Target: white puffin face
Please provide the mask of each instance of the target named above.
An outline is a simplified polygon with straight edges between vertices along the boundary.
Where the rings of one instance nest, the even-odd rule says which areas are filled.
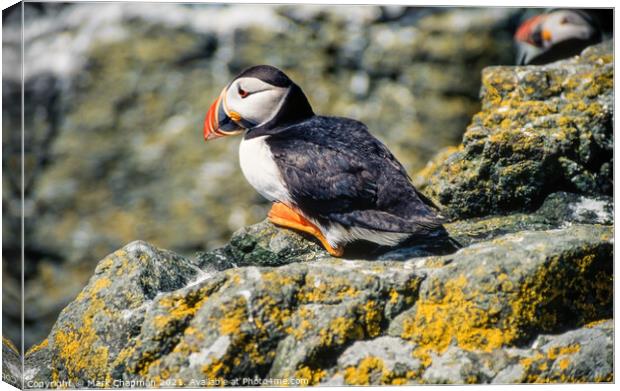
[[[595,34],[595,30],[587,20],[580,14],[576,12],[566,11],[557,11],[549,14],[542,23],[543,39],[543,46],[548,47],[561,42],[571,39],[589,40]]]
[[[283,72],[276,68],[268,65],[258,65],[246,69],[223,89],[206,114],[203,126],[203,133],[205,140],[226,136],[237,135],[255,130],[255,134],[271,130],[310,118],[314,113],[307,99],[299,87],[290,80]]]
[[[244,122],[248,122],[256,126],[262,125],[274,117],[278,112],[282,105],[289,88],[275,86],[253,77],[243,77],[233,81],[227,90],[224,101],[225,109],[228,114],[232,116],[238,115]]]

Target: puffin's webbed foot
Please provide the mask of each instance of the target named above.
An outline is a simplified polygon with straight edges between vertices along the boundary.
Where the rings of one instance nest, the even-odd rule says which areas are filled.
[[[343,256],[344,249],[340,247],[332,247],[318,227],[304,217],[293,209],[281,203],[275,202],[268,214],[268,219],[274,224],[283,227],[305,232],[318,239],[330,255],[337,257]]]

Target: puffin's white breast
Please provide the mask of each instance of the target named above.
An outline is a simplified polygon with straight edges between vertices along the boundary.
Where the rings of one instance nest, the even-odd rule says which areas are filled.
[[[239,156],[241,169],[247,181],[264,197],[271,201],[290,202],[290,197],[279,170],[274,160],[270,149],[265,140],[268,136],[262,136],[247,140],[243,139],[240,145]]]

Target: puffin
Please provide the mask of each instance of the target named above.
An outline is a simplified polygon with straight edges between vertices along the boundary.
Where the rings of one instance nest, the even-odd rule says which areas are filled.
[[[243,135],[239,150],[240,167],[249,184],[266,199],[273,203],[267,219],[277,226],[304,232],[314,236],[333,257],[343,256],[345,245],[357,241],[368,241],[380,246],[394,247],[410,239],[430,239],[448,236],[443,224],[444,220],[433,203],[414,187],[403,166],[383,143],[373,136],[362,122],[348,118],[316,115],[302,89],[278,68],[267,65],[257,65],[244,70],[223,89],[206,114],[203,130],[205,141],[226,136]]]
[[[572,9],[570,10],[554,10],[534,16],[524,21],[519,27],[514,35],[514,39],[517,49],[517,56],[516,61],[517,65],[540,65],[577,55],[586,47],[602,41],[602,32],[595,16],[581,10]]]

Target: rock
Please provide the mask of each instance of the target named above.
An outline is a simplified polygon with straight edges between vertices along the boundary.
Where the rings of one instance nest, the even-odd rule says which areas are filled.
[[[22,382],[22,370],[21,355],[13,343],[8,338],[2,337],[2,381],[21,389],[23,387]]]
[[[550,220],[557,221],[567,221],[579,223],[596,224],[613,224],[613,197],[598,195],[600,196],[588,197],[572,193],[559,192],[551,194],[545,201],[537,213],[545,216]]]
[[[47,338],[46,337],[43,341],[29,348],[26,352],[24,360],[24,372],[23,381],[26,388],[58,388],[62,385],[56,381],[52,376],[52,357]]]
[[[422,277],[402,266],[388,270],[383,264],[366,271],[367,262],[346,262],[334,259],[309,263],[296,263],[278,268],[248,266],[226,270],[215,275],[201,274],[192,261],[155,249],[146,243],[135,242],[109,256],[100,263],[91,281],[74,302],[63,310],[49,337],[46,349],[51,355],[52,378],[88,386],[88,380],[108,384],[115,379],[134,380],[140,378],[159,383],[173,376],[186,380],[205,375],[207,370],[215,378],[266,376],[268,372],[273,376],[309,375],[327,355],[343,350],[352,339],[378,336],[384,324],[409,305]]]
[[[609,381],[611,374],[611,322],[598,322],[612,317],[613,266],[613,226],[559,221],[534,214],[527,219],[518,215],[505,217],[506,232],[495,229],[503,217],[460,221],[447,228],[467,239],[464,248],[453,254],[391,259],[388,252],[380,260],[334,259],[303,236],[262,223],[239,231],[227,246],[189,259],[138,241],[102,259],[85,289],[63,310],[47,339],[26,354],[26,378],[34,384],[54,380],[71,386],[172,385],[183,386],[295,384],[378,384],[558,381]],[[583,198],[562,194],[552,196],[553,201],[563,196],[584,203]],[[610,353],[595,356],[594,351]]]
[[[478,383],[512,384],[519,383],[564,383],[609,382],[613,381],[612,357],[613,347],[613,320],[603,320],[603,321],[557,335],[541,335],[531,345],[524,348],[515,348],[485,352],[471,352],[452,345],[440,356],[433,355],[433,364],[424,372],[423,381],[430,383],[448,383],[455,384]]]
[[[184,363],[176,377],[183,379],[199,378],[207,373],[209,378],[266,377],[304,376],[311,379],[320,377],[320,360],[344,347],[352,339],[378,335],[383,320],[391,318],[406,305],[405,300],[408,291],[414,290],[420,279],[415,273],[397,269],[389,272],[362,273],[364,265],[348,265],[336,260],[324,263],[294,264],[275,269],[250,267],[230,270],[218,278],[210,279],[193,287],[191,292],[196,292],[196,300],[204,300],[204,306],[193,316],[185,314],[188,322],[179,322],[170,311],[170,300],[184,300],[186,293],[167,298],[161,297],[147,312],[139,338],[125,351],[128,356],[122,372],[130,378],[138,373],[158,382],[174,374],[180,363]],[[172,338],[179,338],[171,352],[156,362],[151,357],[162,349],[162,329],[169,329]],[[404,292],[405,297],[388,304],[390,293]],[[220,288],[206,296],[211,286]]]
[[[109,362],[109,357],[114,357],[127,342],[127,340],[139,330],[146,304],[160,294],[178,289],[189,284],[196,279],[204,278],[204,273],[192,263],[171,252],[158,250],[146,243],[137,241],[130,244],[110,255],[99,263],[91,280],[74,301],[65,308],[47,340],[27,352],[26,361],[31,363],[29,368],[31,381],[36,382],[52,380],[71,381],[74,386],[89,386],[89,381],[96,382],[105,380],[103,370]],[[43,368],[39,363],[47,357],[51,358]]]
[[[353,344],[338,357],[336,378],[341,377],[342,385],[393,384],[405,383],[406,379],[415,377],[422,367],[420,361],[412,355],[414,346],[399,338],[387,336],[383,336],[369,341],[360,341]],[[329,380],[324,384],[330,384]]]
[[[539,333],[572,326],[580,326],[592,321],[611,317],[611,257],[612,239],[610,227],[598,226],[586,226],[574,224],[566,228],[543,231],[524,231],[499,237],[492,240],[475,244],[459,251],[446,266],[432,270],[422,284],[415,306],[399,315],[390,325],[389,334],[413,341],[418,345],[416,355],[430,363],[430,352],[444,352],[454,340],[458,346],[470,350],[489,351],[503,346],[526,344]]]
[[[533,354],[532,360],[523,359],[519,362],[524,368],[526,376],[523,380],[529,382],[613,382],[612,354],[613,350],[613,319],[589,324],[584,328],[568,332],[558,336],[547,336],[539,337],[539,340],[545,340],[544,344],[539,348],[540,354]]]
[[[546,230],[559,228],[568,223],[595,224],[602,224],[609,225],[613,223],[613,198],[604,196],[589,197],[572,193],[559,192],[550,194],[539,209],[530,213],[517,213],[505,216],[490,216],[453,222],[445,225],[451,236],[463,245],[467,245],[484,240],[488,240],[504,234],[513,233],[525,230]]]
[[[467,351],[451,345],[443,354],[438,356],[432,353],[432,363],[424,372],[422,379],[425,383],[438,384],[454,384],[477,383],[488,383],[492,376],[490,372],[489,364],[493,365],[499,362],[495,360],[481,360],[478,354]]]
[[[309,240],[307,235],[277,228],[266,220],[262,222],[242,229],[233,234],[228,245],[213,251],[198,253],[197,257],[201,267],[219,270],[250,265],[259,266],[278,266],[294,262],[301,262],[315,260],[324,256],[324,252],[319,244]]]
[[[478,216],[516,211],[527,211],[538,207],[547,196],[558,189],[567,189],[578,194],[611,196],[613,176],[612,170],[613,144],[612,120],[613,116],[613,42],[609,41],[586,49],[579,57],[542,66],[510,67],[489,67],[483,71],[482,111],[475,115],[463,138],[463,145],[431,172],[427,172],[427,192],[446,208],[446,212],[454,217]]]

